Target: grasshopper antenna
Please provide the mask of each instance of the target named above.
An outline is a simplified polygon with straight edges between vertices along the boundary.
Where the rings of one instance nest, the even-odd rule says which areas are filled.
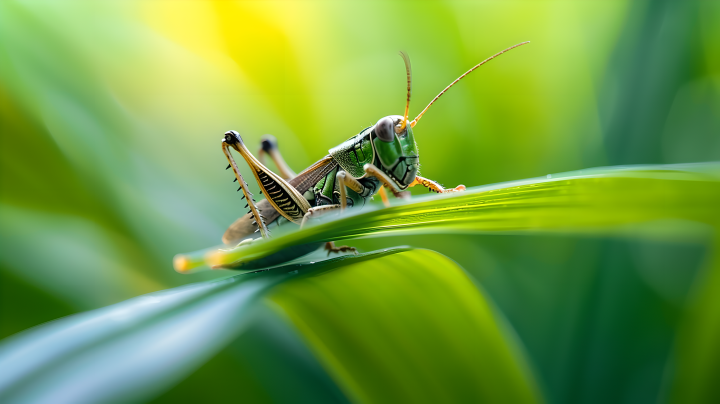
[[[432,104],[450,88],[460,80],[476,69],[482,65],[506,52],[523,45],[528,43],[531,41],[527,41],[515,45],[505,49],[491,56],[473,67],[459,77],[455,80],[437,95],[422,111],[412,122],[410,122],[411,127],[415,126],[419,120]],[[409,93],[410,85],[408,81],[408,106],[409,106],[410,95]],[[409,81],[410,76],[409,65],[409,61],[405,62],[408,66],[408,79]],[[407,106],[406,111],[405,119],[407,122]]]
[[[407,82],[407,97],[405,110],[404,114],[404,118],[399,127],[394,128],[397,134],[402,133],[405,129],[408,123],[409,109],[411,94],[412,76],[411,65],[409,57],[407,53],[401,51],[399,54],[403,59],[406,68]]]

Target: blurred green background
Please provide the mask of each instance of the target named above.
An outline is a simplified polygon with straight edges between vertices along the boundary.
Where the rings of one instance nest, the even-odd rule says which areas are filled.
[[[326,154],[327,150],[388,114],[402,114],[406,75],[398,51],[408,51],[413,63],[413,98],[410,115],[415,116],[440,90],[473,65],[508,46],[528,40],[533,42],[488,63],[454,87],[431,108],[415,129],[424,175],[448,186],[474,186],[605,165],[681,163],[720,160],[720,2],[711,1],[514,1],[384,2],[270,1],[21,2],[8,0],[0,3],[0,338],[64,315],[108,305],[144,293],[230,274],[226,270],[187,276],[172,271],[172,255],[217,244],[225,228],[244,211],[219,146],[225,130],[237,129],[251,146],[266,132],[276,136],[286,160],[297,172]],[[531,358],[546,398],[551,402],[653,402],[672,369],[668,365],[685,307],[703,283],[709,262],[709,232],[699,228],[697,236],[673,242],[569,235],[419,236],[360,240],[351,244],[365,250],[403,244],[439,250],[469,270],[505,315]]]

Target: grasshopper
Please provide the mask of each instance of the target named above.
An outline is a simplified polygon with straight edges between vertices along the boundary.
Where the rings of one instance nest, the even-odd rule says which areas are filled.
[[[270,237],[268,225],[275,222],[288,221],[303,226],[310,218],[334,211],[343,211],[347,208],[362,206],[375,194],[379,193],[385,205],[389,205],[385,188],[396,197],[403,197],[406,189],[419,184],[437,193],[457,192],[465,190],[463,184],[453,188],[445,188],[435,181],[419,176],[419,155],[412,130],[429,107],[453,85],[483,64],[504,53],[529,42],[524,42],[508,48],[484,60],[460,76],[436,96],[414,120],[408,119],[412,82],[411,64],[406,53],[400,53],[405,63],[407,78],[407,96],[404,115],[385,116],[369,127],[337,146],[330,149],[328,154],[297,175],[286,164],[280,153],[275,140],[269,136],[263,138],[257,159],[246,147],[239,133],[235,131],[226,132],[222,140],[222,149],[234,173],[249,212],[238,219],[227,229],[222,240],[227,245],[235,245],[249,239]],[[229,149],[235,149],[246,161],[266,199],[256,203]],[[269,155],[278,168],[279,176],[264,165],[264,155]],[[330,242],[325,245],[328,252],[356,251],[351,247],[336,247]]]

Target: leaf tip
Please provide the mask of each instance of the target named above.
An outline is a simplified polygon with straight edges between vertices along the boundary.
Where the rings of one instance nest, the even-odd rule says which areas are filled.
[[[187,255],[183,254],[177,254],[173,259],[173,266],[176,272],[181,273],[188,273],[192,269],[198,265],[193,265],[193,261]]]

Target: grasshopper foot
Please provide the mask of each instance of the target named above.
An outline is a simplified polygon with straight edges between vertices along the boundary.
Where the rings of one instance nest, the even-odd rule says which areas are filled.
[[[421,185],[429,189],[430,192],[442,193],[457,192],[461,192],[466,190],[466,187],[463,185],[459,185],[454,188],[444,188],[438,183],[432,180],[418,176],[416,176],[415,180],[408,186],[411,187],[417,185]]]
[[[333,241],[326,243],[324,248],[328,251],[328,256],[333,252],[337,253],[344,252],[351,252],[355,255],[359,254],[358,253],[356,248],[354,247],[346,246],[342,246],[336,247]]]

